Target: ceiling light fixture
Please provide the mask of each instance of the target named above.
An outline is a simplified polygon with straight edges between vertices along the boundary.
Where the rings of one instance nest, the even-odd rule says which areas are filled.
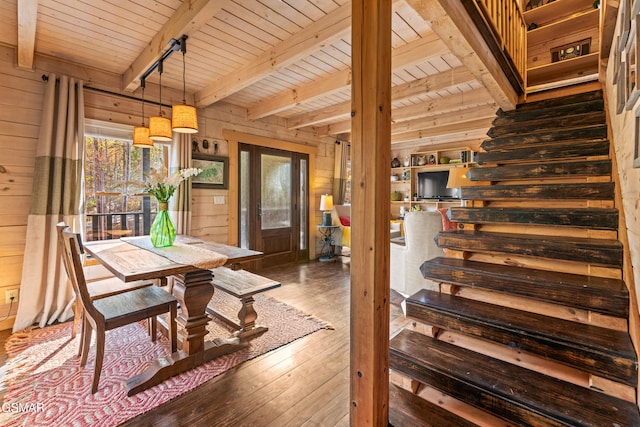
[[[186,104],[186,66],[185,61],[187,35],[183,35],[180,41],[180,49],[182,53],[183,63],[183,99],[182,104],[172,105],[172,130],[179,133],[185,133],[189,134],[198,132],[198,126],[196,108],[193,106]]]
[[[171,122],[168,118],[163,116],[162,105],[162,83],[163,63],[161,58],[158,64],[158,70],[160,75],[159,84],[159,116],[152,116],[149,120],[149,129],[150,133],[149,137],[151,140],[158,141],[168,142],[172,140],[172,135]]]
[[[154,143],[149,137],[149,128],[145,126],[144,101],[145,79],[143,78],[141,79],[142,99],[142,122],[141,126],[134,127],[133,146],[137,147],[146,148],[152,147]]]

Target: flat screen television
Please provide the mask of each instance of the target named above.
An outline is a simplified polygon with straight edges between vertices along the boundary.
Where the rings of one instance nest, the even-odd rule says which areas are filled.
[[[447,188],[447,186],[449,171],[439,171],[435,172],[418,172],[418,199],[435,200],[460,199],[459,188]]]

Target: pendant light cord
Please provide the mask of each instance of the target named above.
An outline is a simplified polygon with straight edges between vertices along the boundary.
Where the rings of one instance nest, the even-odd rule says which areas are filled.
[[[159,116],[163,118],[162,103],[162,83],[163,65],[163,61],[160,61],[158,66],[159,76],[160,74],[159,81],[159,101],[160,105],[159,110]]]
[[[186,64],[185,60],[186,48],[186,36],[183,36],[181,40],[180,48],[182,53],[183,59],[183,104],[186,104]]]
[[[142,116],[141,114],[142,120],[142,127],[146,126],[145,125],[144,108],[145,99],[144,95],[145,89],[145,78],[141,79],[142,99],[142,104],[141,102],[142,108],[141,107]]]

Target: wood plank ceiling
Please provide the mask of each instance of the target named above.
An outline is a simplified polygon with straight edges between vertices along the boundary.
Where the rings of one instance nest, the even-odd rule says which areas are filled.
[[[121,75],[121,90],[139,93],[139,76],[166,50],[171,39],[187,33],[186,76],[188,98],[201,108],[222,101],[246,108],[250,121],[277,115],[291,129],[313,126],[318,134],[348,139],[350,128],[351,3],[347,0],[167,0],[0,0],[0,43],[17,49],[17,65],[31,69],[35,53]],[[482,140],[498,107],[491,94],[447,47],[415,9],[405,0],[396,0],[393,5],[392,57],[393,111],[392,142],[395,149],[455,141],[472,145]],[[182,62],[178,51],[165,61],[162,86],[182,91]],[[158,83],[158,73],[152,73],[147,82]]]

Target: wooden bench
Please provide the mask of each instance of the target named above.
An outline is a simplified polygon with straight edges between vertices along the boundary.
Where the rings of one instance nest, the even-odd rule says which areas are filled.
[[[238,314],[239,324],[217,311],[213,307],[207,306],[207,312],[217,317],[236,329],[235,335],[241,338],[244,338],[265,332],[269,329],[264,326],[256,326],[255,322],[258,316],[253,306],[254,300],[253,296],[258,293],[279,287],[281,284],[273,280],[250,272],[245,270],[235,270],[225,267],[220,267],[211,270],[213,274],[213,283],[216,288],[241,300],[242,306]]]

